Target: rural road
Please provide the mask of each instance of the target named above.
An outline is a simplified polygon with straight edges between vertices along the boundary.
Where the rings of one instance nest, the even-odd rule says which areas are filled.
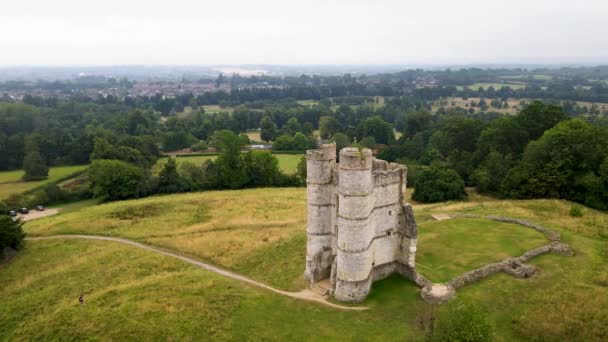
[[[26,240],[30,241],[34,241],[56,239],[81,239],[98,240],[116,242],[128,245],[156,253],[176,258],[211,272],[245,283],[268,290],[281,295],[293,298],[320,303],[324,305],[339,309],[348,310],[365,310],[369,308],[365,307],[355,307],[338,305],[328,301],[326,297],[318,293],[308,289],[297,292],[292,292],[280,290],[242,275],[226,270],[217,267],[176,253],[145,244],[122,238],[93,235],[51,235],[53,236],[35,237],[27,237]]]

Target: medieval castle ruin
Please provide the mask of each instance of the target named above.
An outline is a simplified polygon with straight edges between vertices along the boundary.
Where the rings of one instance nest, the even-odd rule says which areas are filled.
[[[336,144],[326,144],[315,150],[307,150],[307,187],[308,201],[307,248],[305,277],[311,285],[328,278],[330,282],[329,291],[339,301],[358,302],[363,301],[369,293],[373,282],[396,272],[416,282],[418,275],[415,270],[415,257],[417,238],[417,227],[411,206],[404,202],[403,194],[406,187],[406,170],[405,166],[373,158],[370,149],[344,148],[339,153],[339,164],[336,159]]]

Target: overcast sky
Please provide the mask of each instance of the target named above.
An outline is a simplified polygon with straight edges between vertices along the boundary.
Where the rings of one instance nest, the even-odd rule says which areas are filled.
[[[400,0],[302,0],[298,1],[232,0],[102,0],[2,0],[0,6],[0,66],[27,65],[63,66],[74,65],[161,64],[199,65],[210,64],[435,64],[484,63],[608,63],[608,0]]]

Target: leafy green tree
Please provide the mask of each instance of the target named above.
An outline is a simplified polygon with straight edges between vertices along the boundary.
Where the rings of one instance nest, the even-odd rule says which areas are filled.
[[[334,117],[328,116],[322,116],[319,120],[319,134],[322,139],[328,139],[340,130],[341,126],[339,122]]]
[[[13,220],[10,216],[6,215],[0,215],[0,252],[7,248],[19,249],[22,245],[23,239],[25,238],[25,234],[22,229],[23,223],[21,219]]]
[[[404,134],[409,137],[412,137],[418,133],[424,131],[430,126],[432,117],[430,113],[426,111],[420,111],[416,112],[412,112],[407,114],[405,118],[405,127]]]
[[[457,172],[447,168],[432,166],[428,167],[428,168],[421,170],[414,185],[415,189],[412,195],[413,199],[420,202],[428,202],[430,203],[444,201],[455,199],[460,199],[465,196],[464,187],[464,182]]]
[[[251,186],[271,186],[276,185],[280,174],[278,163],[278,159],[269,152],[267,151],[250,151],[245,155],[244,160],[248,171],[249,181]]]
[[[358,136],[362,138],[367,137],[373,137],[377,143],[382,144],[389,144],[395,141],[394,134],[392,125],[385,121],[379,116],[374,116],[364,120],[359,124],[357,128]]]
[[[260,136],[262,140],[268,142],[274,140],[277,135],[277,126],[274,121],[269,117],[271,116],[266,115],[261,119],[260,126],[261,129]]]
[[[363,147],[372,149],[375,148],[376,144],[376,141],[374,137],[370,136],[361,139],[360,144]]]
[[[608,209],[608,177],[606,177],[606,157],[608,153],[608,129],[601,127],[594,126],[580,119],[574,119],[561,122],[554,127],[546,131],[544,135],[536,141],[532,141],[526,148],[521,161],[509,171],[502,184],[504,195],[521,198],[563,198],[582,203],[588,206],[604,210]]]
[[[299,162],[298,162],[296,174],[300,180],[301,184],[305,184],[306,183],[307,175],[307,166],[306,157],[302,156]]]
[[[27,139],[25,147],[26,152],[23,162],[23,168],[25,173],[23,177],[24,180],[28,181],[45,179],[48,178],[48,167],[43,159],[41,155],[37,143],[32,139]]]
[[[491,151],[482,163],[479,168],[475,170],[471,178],[477,189],[481,193],[499,193],[502,182],[510,169],[513,165],[513,161],[510,155],[504,155],[495,151]]]
[[[567,115],[560,106],[552,105],[548,105],[540,101],[535,101],[528,105],[515,117],[520,126],[528,133],[528,140],[535,140],[542,136],[546,130],[553,127],[560,122],[567,119]]]
[[[293,138],[288,135],[284,134],[275,139],[275,140],[272,147],[273,149],[278,151],[293,150],[294,148],[294,142]]]
[[[192,150],[195,151],[204,151],[208,149],[208,145],[205,141],[201,140],[193,145],[192,146]]]
[[[295,118],[290,118],[287,122],[283,127],[282,129],[283,133],[292,136],[301,131],[301,126],[297,119]]]
[[[218,143],[222,151],[222,152],[215,161],[215,165],[217,168],[217,183],[220,188],[235,189],[244,187],[249,181],[247,168],[241,156],[242,140],[232,132],[227,130],[221,132],[218,136]]]
[[[146,158],[140,150],[133,148],[129,146],[121,145],[118,146],[110,144],[106,139],[96,137],[93,150],[91,154],[91,160],[107,159],[108,160],[119,160],[143,167],[144,168],[148,168],[156,160],[156,154],[152,151]]]
[[[348,136],[346,134],[337,132],[339,133],[334,134],[331,140],[333,142],[336,144],[336,148],[338,152],[343,148],[348,147],[350,144],[350,140]]]
[[[189,147],[193,145],[197,141],[195,137],[191,134],[185,131],[171,131],[164,134],[162,140],[162,146],[165,151],[169,151],[181,149]]]
[[[116,200],[142,196],[145,193],[147,177],[145,171],[140,167],[118,160],[94,160],[90,167],[88,172],[92,190],[95,196],[107,200]]]
[[[308,137],[307,137],[302,133],[298,132],[294,135],[292,145],[294,150],[305,150],[309,149],[314,148],[314,144],[310,141]]]
[[[174,157],[170,157],[165,164],[159,174],[157,193],[171,193],[182,192],[188,190],[188,184],[186,180],[181,177],[177,170],[177,165],[176,161]]]

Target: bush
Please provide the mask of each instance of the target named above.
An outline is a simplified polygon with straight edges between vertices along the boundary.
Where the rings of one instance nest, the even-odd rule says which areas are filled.
[[[93,192],[96,197],[100,197],[104,199],[111,200],[123,199],[141,196],[145,191],[147,177],[145,172],[142,168],[117,160],[95,160],[92,164],[89,170],[89,179],[91,183]]]
[[[208,149],[208,146],[206,142],[202,140],[201,140],[193,145],[192,146],[192,150],[195,151],[204,151]]]
[[[441,341],[453,341],[474,342],[491,341],[493,338],[493,327],[487,317],[482,311],[475,307],[470,305],[466,305],[458,306],[450,305],[446,313],[440,316],[437,323],[437,327],[432,340]]]
[[[583,213],[580,207],[576,206],[572,206],[569,211],[569,215],[573,217],[582,217],[583,215]]]
[[[280,171],[278,165],[278,159],[269,152],[267,151],[250,151],[244,156],[243,160],[248,173],[249,185],[254,187],[259,186],[272,186],[277,184]]]
[[[0,215],[8,215],[8,214],[10,210],[9,206],[3,201],[0,201]]]
[[[19,249],[22,245],[25,234],[22,229],[23,222],[20,219],[14,220],[9,216],[5,215],[0,215],[0,251],[4,250],[4,248],[9,247],[15,249]]]
[[[451,169],[433,166],[421,170],[414,185],[415,189],[412,195],[412,198],[417,201],[424,202],[437,202],[463,198],[465,196],[464,187],[464,182],[457,172]]]

